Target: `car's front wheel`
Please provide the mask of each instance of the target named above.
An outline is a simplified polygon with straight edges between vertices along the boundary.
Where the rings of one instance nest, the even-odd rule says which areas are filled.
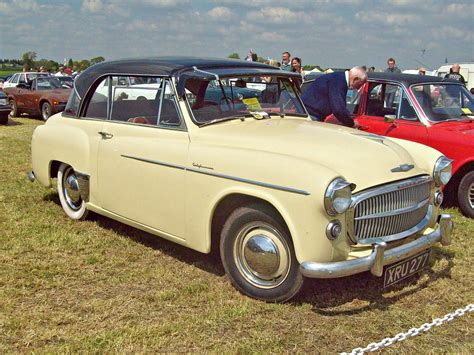
[[[19,113],[16,101],[13,99],[11,99],[10,102],[10,113],[9,113],[12,118],[16,117],[20,114]]]
[[[50,103],[46,101],[41,105],[41,112],[43,120],[45,120],[45,121],[51,116],[52,112],[52,107]]]
[[[221,259],[226,272],[232,283],[239,291],[251,297],[271,302],[284,302],[296,295],[303,285],[303,277],[299,271],[299,265],[296,258],[290,234],[286,226],[278,214],[266,205],[256,204],[235,209],[227,219],[222,230],[220,244]]]
[[[464,175],[460,182],[458,190],[458,203],[461,210],[464,215],[471,218],[474,218],[474,170]]]
[[[73,168],[67,164],[61,163],[61,164],[58,170],[57,179],[57,189],[62,207],[68,217],[75,220],[84,220],[87,216],[89,211],[87,210],[85,201],[81,198],[78,179]]]

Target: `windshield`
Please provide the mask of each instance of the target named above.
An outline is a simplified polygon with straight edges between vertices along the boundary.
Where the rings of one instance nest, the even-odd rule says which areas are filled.
[[[62,88],[62,84],[61,83],[58,79],[51,77],[39,77],[36,79],[37,83],[37,90],[49,90],[53,89]]]
[[[474,99],[463,85],[455,84],[440,83],[438,84],[422,84],[411,86],[411,91],[427,116],[431,121],[440,122],[450,120],[458,120],[474,118]]]
[[[231,77],[218,80],[208,80],[193,78],[186,80],[186,96],[194,116],[195,121],[199,124],[204,124],[248,115],[257,118],[265,118],[273,114],[283,116],[287,114],[293,115],[306,116],[306,113],[295,90],[293,83],[288,79],[274,76],[256,77]]]

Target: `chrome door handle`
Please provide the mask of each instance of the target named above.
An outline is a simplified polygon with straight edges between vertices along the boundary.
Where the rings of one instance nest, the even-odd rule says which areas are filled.
[[[100,131],[97,133],[100,134],[103,140],[104,139],[111,139],[113,136],[114,135],[106,132]]]

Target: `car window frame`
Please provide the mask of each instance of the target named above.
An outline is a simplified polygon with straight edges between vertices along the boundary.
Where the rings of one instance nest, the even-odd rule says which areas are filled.
[[[84,98],[80,100],[78,111],[75,117],[68,115],[67,117],[85,120],[89,120],[107,122],[117,124],[123,124],[171,130],[183,131],[187,131],[186,123],[178,101],[178,97],[174,83],[169,76],[163,75],[148,75],[133,73],[108,73],[98,77],[87,90]],[[111,110],[113,97],[112,96],[112,89],[111,81],[113,76],[122,77],[131,77],[129,76],[143,77],[160,78],[163,83],[169,82],[174,95],[175,107],[177,111],[180,122],[180,126],[159,125],[158,123],[160,119],[161,111],[161,101],[164,96],[164,91],[163,89],[160,95],[160,105],[158,113],[157,124],[153,125],[111,120]],[[108,97],[107,98],[107,115],[106,119],[95,118],[91,117],[85,117],[84,115],[94,94],[101,83],[103,82],[104,78],[107,78]]]

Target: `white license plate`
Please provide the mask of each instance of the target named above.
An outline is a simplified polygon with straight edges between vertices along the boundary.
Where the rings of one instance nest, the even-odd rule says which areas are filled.
[[[384,274],[384,282],[383,286],[384,288],[394,284],[416,273],[427,266],[429,262],[430,256],[430,248],[428,250],[422,253],[404,260],[396,264],[390,266],[385,269]]]

